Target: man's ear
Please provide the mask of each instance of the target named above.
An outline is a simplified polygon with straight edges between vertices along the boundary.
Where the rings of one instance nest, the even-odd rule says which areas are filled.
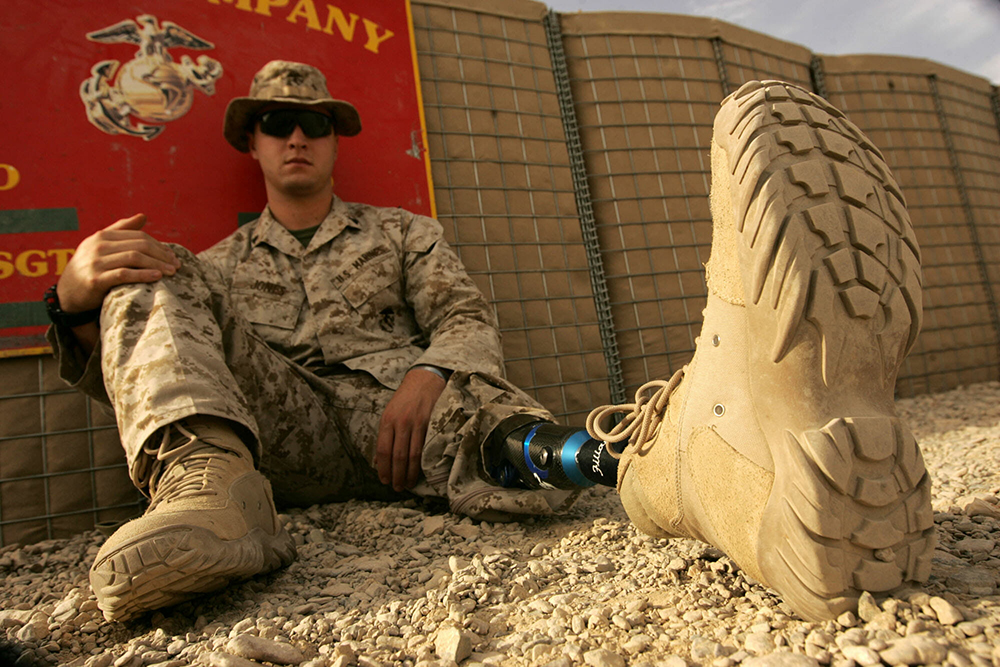
[[[255,132],[251,131],[247,131],[247,139],[248,151],[251,156],[255,159],[258,157],[256,152],[255,141]]]

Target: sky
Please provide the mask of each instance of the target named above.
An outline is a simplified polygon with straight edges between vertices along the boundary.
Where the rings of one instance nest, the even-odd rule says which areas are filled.
[[[1000,85],[1000,0],[585,0],[541,0],[557,12],[635,11],[710,16],[804,46],[818,54],[891,54],[927,58],[989,79],[995,85]]]

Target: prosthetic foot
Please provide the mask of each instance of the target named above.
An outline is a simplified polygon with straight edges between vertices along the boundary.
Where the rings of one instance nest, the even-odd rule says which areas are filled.
[[[558,425],[527,414],[517,414],[502,421],[492,433],[485,449],[484,461],[487,471],[500,486],[534,489],[580,489],[600,484],[613,487],[616,483],[618,463],[617,458],[608,452],[605,443],[591,438],[585,430]]]
[[[145,515],[122,526],[102,545],[89,576],[101,610],[109,621],[124,621],[138,613],[180,603],[197,595],[224,587],[232,581],[247,578],[291,564],[296,555],[294,543],[277,519],[269,483],[254,467],[249,453],[238,437],[221,421],[195,418],[166,427],[161,445],[147,448],[151,503]]]
[[[775,589],[803,618],[828,619],[855,607],[861,591],[879,593],[928,578],[935,541],[930,503],[930,484],[917,443],[895,413],[893,397],[896,374],[919,329],[922,309],[919,252],[902,196],[879,151],[844,115],[819,97],[788,83],[749,82],[725,100],[715,122],[712,149],[713,246],[707,269],[709,292],[703,327],[692,362],[668,382],[654,382],[640,389],[635,404],[599,409],[590,416],[591,435],[610,442],[628,440],[619,468],[618,485],[624,507],[638,528],[654,536],[690,536],[720,547],[751,576]],[[613,412],[629,413],[624,422],[610,430],[602,426]]]

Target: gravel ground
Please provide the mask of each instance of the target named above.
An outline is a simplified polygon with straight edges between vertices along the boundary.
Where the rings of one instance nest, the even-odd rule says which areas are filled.
[[[282,516],[299,545],[299,560],[288,569],[123,625],[104,622],[87,584],[87,572],[103,538],[98,532],[22,547],[15,544],[0,551],[0,626],[8,642],[0,649],[0,665],[65,664],[90,667],[287,664],[311,667],[488,665],[711,666],[945,664],[955,667],[1000,667],[1000,475],[1000,383],[993,382],[898,402],[917,436],[934,479],[934,511],[940,542],[929,583],[878,602],[865,595],[858,611],[824,623],[803,623],[772,592],[747,579],[722,552],[691,540],[652,540],[631,527],[613,490],[589,491],[566,517],[509,524],[478,523],[447,514],[444,507],[413,500],[401,503],[352,502],[291,512]]]

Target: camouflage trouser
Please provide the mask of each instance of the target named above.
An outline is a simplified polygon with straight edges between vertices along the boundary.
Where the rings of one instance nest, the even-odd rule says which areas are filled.
[[[142,489],[146,484],[136,464],[144,443],[166,425],[195,414],[222,417],[232,421],[272,485],[278,504],[304,505],[358,498],[389,498],[392,490],[380,483],[374,468],[377,428],[383,411],[394,392],[367,373],[347,370],[338,375],[319,377],[271,349],[233,306],[219,272],[180,247],[173,248],[184,264],[176,275],[154,283],[121,286],[108,293],[101,313],[102,365],[108,395],[114,408],[133,481]],[[422,457],[422,478],[413,493],[446,498],[453,511],[480,518],[500,519],[506,514],[548,514],[568,506],[575,494],[558,491],[537,492],[497,488],[486,481],[481,471],[481,443],[502,418],[525,411],[551,420],[549,412],[504,379],[489,374],[454,372],[434,408]]]

